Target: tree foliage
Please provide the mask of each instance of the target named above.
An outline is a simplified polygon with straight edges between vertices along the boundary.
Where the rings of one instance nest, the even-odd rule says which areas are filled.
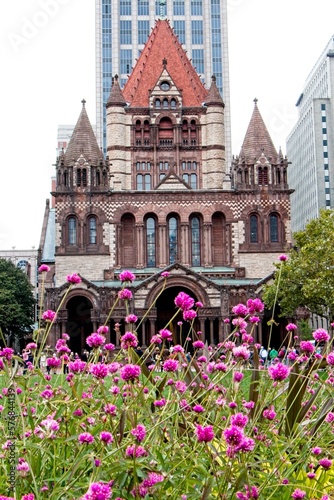
[[[298,307],[306,307],[312,312],[332,319],[334,311],[334,210],[321,210],[318,219],[311,220],[304,230],[294,234],[295,246],[290,253],[289,259],[276,265],[277,269],[275,273],[274,282],[265,288],[264,299],[269,308],[273,306],[277,294],[277,302],[284,316],[293,316]]]
[[[27,276],[10,261],[0,258],[0,327],[5,336],[13,335],[18,339],[28,332],[32,330],[32,326],[34,322],[34,310],[35,300],[32,291],[32,286],[29,281]]]

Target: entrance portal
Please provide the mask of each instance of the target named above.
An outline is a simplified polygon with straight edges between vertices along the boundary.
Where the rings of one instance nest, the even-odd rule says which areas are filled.
[[[66,325],[66,333],[70,336],[69,345],[72,352],[76,353],[80,356],[84,350],[88,348],[86,341],[87,336],[93,332],[93,326],[91,320],[92,303],[85,297],[81,296],[77,296],[70,299],[67,304],[68,314],[68,321]]]

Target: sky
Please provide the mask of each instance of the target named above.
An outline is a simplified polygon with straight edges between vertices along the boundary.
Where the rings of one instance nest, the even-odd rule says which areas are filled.
[[[46,200],[50,198],[51,180],[55,168],[58,124],[75,124],[80,113],[82,99],[86,99],[86,107],[91,123],[95,123],[95,0],[17,0],[0,2],[0,58],[2,67],[0,83],[1,99],[0,115],[1,120],[0,215],[0,250],[38,248]],[[297,119],[296,103],[308,75],[334,33],[334,0],[227,0],[228,14],[230,80],[232,127],[232,154],[238,155],[253,109],[253,99],[258,98],[258,106],[276,147],[286,153],[286,139]]]

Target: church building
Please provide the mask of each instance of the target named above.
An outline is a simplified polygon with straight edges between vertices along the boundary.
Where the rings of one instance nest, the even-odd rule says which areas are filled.
[[[96,139],[86,111],[85,101],[67,149],[57,157],[53,210],[47,202],[41,238],[40,262],[51,266],[46,285],[46,307],[55,310],[61,305],[49,342],[53,346],[63,332],[70,334],[70,349],[79,353],[86,348],[85,338],[107,320],[110,309],[115,307],[108,321],[110,341],[119,346],[119,336],[129,327],[125,322],[126,311],[122,300],[116,303],[121,284],[119,274],[127,268],[137,277],[130,287],[133,293],[129,311],[138,317],[137,330],[140,344],[148,345],[151,337],[168,324],[177,343],[186,337],[188,325],[179,317],[174,317],[176,310],[174,299],[181,290],[203,304],[196,319],[196,328],[202,332],[202,338],[213,346],[228,336],[230,327],[224,320],[230,318],[232,306],[258,296],[264,283],[272,273],[279,255],[288,251],[291,245],[290,214],[290,190],[287,183],[288,160],[274,146],[261,116],[256,102],[240,153],[230,165],[226,165],[224,139],[224,105],[213,75],[209,89],[204,86],[167,20],[158,20],[124,87],[120,88],[119,79],[115,74],[107,105],[107,154],[105,158]],[[82,279],[63,300],[67,288],[66,275],[78,272]],[[267,334],[266,315],[256,329],[257,341],[264,342]],[[169,271],[168,279],[161,276],[162,271]]]

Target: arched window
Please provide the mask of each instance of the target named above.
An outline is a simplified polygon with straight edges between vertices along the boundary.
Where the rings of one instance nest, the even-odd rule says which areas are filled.
[[[172,146],[173,144],[173,139],[174,135],[173,128],[173,124],[171,120],[167,117],[165,117],[160,120],[159,127],[159,142],[160,146]]]
[[[171,100],[171,108],[176,108],[176,101],[173,97]]]
[[[257,243],[258,241],[258,219],[257,215],[253,214],[250,217],[250,242],[253,243]]]
[[[268,171],[267,167],[262,168],[261,166],[258,170],[258,184],[261,185],[267,185],[268,183]]]
[[[161,107],[161,103],[160,99],[156,99],[155,101],[155,105],[158,109],[159,108]]]
[[[68,244],[71,245],[76,245],[77,243],[77,223],[76,218],[72,216],[73,217],[69,217],[68,222]]]
[[[130,214],[124,214],[121,220],[121,241],[119,247],[120,256],[119,257],[120,265],[124,267],[134,267],[136,257],[134,249],[136,248],[135,241],[135,221],[134,217]]]
[[[191,222],[191,260],[192,266],[200,266],[201,264],[200,245],[200,219],[197,217],[192,217]]]
[[[163,108],[166,108],[164,109],[168,108],[168,100],[169,99],[165,98],[163,100]]]
[[[97,243],[97,221],[95,216],[91,216],[88,220],[88,227],[89,231],[88,238],[88,243],[92,245],[96,245]]]
[[[146,247],[147,263],[147,267],[155,267],[156,263],[156,227],[155,220],[153,217],[149,217],[146,221]]]
[[[197,187],[197,175],[193,173],[190,176],[190,185],[192,189],[196,189]]]
[[[225,256],[226,252],[226,227],[225,218],[222,213],[215,213],[212,217],[212,251],[213,265],[217,266],[221,266],[225,264],[226,258]]]
[[[63,175],[64,181],[64,186],[67,186],[68,176],[67,171],[65,170]]]
[[[169,264],[173,264],[177,261],[178,253],[178,222],[176,218],[175,217],[171,217],[168,221],[168,226],[169,248]]]
[[[270,214],[270,242],[278,242],[279,240],[279,234],[278,229],[279,225],[278,216],[277,214]]]

